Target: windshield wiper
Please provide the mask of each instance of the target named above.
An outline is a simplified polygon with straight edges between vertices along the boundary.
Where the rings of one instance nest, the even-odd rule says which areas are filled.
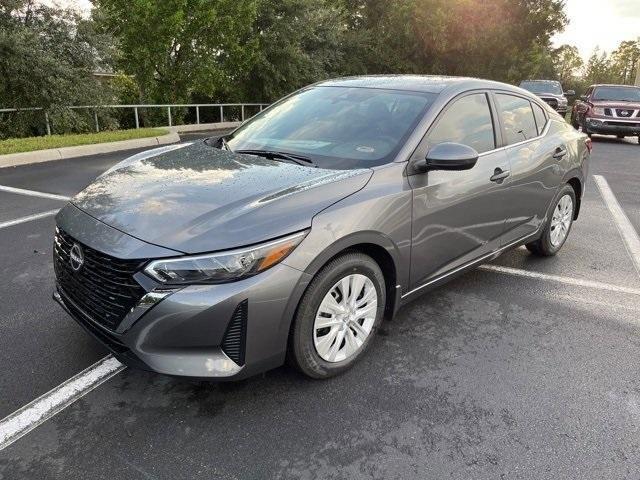
[[[247,149],[245,150],[237,150],[233,152],[243,154],[249,154],[263,157],[274,160],[283,160],[292,162],[297,164],[306,166],[311,165],[316,166],[312,159],[301,155],[269,150],[255,150]]]

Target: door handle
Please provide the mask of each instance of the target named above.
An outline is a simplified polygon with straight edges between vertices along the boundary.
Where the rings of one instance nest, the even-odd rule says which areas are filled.
[[[563,147],[557,147],[554,152],[553,157],[555,159],[560,159],[564,157],[567,153],[567,149]]]
[[[490,181],[500,183],[511,174],[509,170],[503,170],[500,168],[496,168],[494,171],[494,175],[490,176]]]

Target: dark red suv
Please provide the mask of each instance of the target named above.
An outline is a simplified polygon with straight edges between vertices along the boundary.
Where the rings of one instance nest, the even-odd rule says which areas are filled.
[[[617,85],[592,85],[587,91],[573,106],[571,117],[571,123],[577,129],[582,126],[583,132],[587,133],[590,138],[592,134],[616,135],[619,139],[628,136],[636,136],[640,145],[640,87]]]

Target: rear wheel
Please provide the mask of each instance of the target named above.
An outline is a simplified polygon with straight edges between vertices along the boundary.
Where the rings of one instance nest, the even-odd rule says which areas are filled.
[[[526,244],[527,249],[535,255],[544,256],[553,256],[562,248],[569,234],[573,221],[576,202],[575,192],[571,186],[567,184],[560,191],[556,197],[555,204],[551,217],[549,218],[541,236],[537,241]]]
[[[378,264],[369,256],[355,252],[342,255],[329,262],[313,279],[303,297],[297,311],[289,342],[289,360],[306,375],[315,378],[327,378],[338,374],[348,369],[362,356],[369,346],[382,319],[386,302],[384,276]]]

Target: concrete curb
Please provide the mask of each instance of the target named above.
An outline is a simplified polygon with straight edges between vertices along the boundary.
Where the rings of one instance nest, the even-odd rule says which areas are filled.
[[[217,123],[195,124],[183,125],[168,127],[162,127],[164,128],[168,128],[170,132],[183,133],[190,132],[207,131],[223,130],[235,128],[243,122],[219,122]]]
[[[225,122],[219,123],[175,126],[171,127],[162,127],[169,130],[168,134],[160,136],[95,144],[25,152],[4,155],[0,155],[0,168],[52,161],[132,149],[157,146],[175,143],[180,141],[179,132],[213,131],[234,128],[241,122]]]
[[[138,148],[149,147],[174,143],[180,140],[179,136],[175,131],[161,136],[103,143],[34,151],[3,155],[0,155],[0,168],[72,158]]]

